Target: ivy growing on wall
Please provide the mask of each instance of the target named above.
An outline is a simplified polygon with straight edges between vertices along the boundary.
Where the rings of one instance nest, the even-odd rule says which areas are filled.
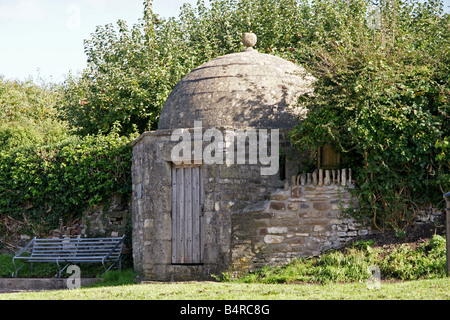
[[[437,206],[442,204],[442,194],[450,189],[449,173],[450,169],[448,139],[450,131],[449,87],[450,45],[449,14],[443,14],[443,3],[439,1],[390,1],[376,1],[377,24],[368,24],[368,12],[374,12],[366,1],[327,1],[316,1],[312,3],[322,3],[316,17],[324,22],[320,39],[300,47],[311,53],[311,59],[304,60],[317,78],[314,97],[306,97],[301,101],[309,110],[308,118],[296,127],[292,135],[293,140],[300,149],[313,148],[328,142],[347,158],[350,166],[356,171],[355,177],[358,184],[355,194],[359,200],[358,216],[370,217],[376,227],[402,229],[412,221],[418,210],[430,205]],[[299,60],[304,59],[303,53],[298,53]]]

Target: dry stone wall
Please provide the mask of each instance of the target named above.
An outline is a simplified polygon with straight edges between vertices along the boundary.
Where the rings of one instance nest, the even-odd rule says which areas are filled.
[[[127,231],[127,224],[131,224],[131,209],[129,197],[124,197],[118,194],[113,194],[108,204],[102,203],[87,209],[82,213],[81,217],[71,221],[64,221],[60,218],[60,225],[56,228],[47,233],[37,235],[41,238],[64,238],[87,237],[112,237],[123,236]],[[34,235],[25,234],[21,232],[25,227],[26,223],[6,217],[5,220],[0,221],[0,225],[4,225],[8,231],[7,235],[0,234],[0,252],[16,252],[28,244]]]
[[[129,223],[131,216],[131,211],[128,198],[125,198],[118,194],[114,194],[111,199],[109,204],[100,204],[89,208],[84,211],[81,218],[63,225],[61,220],[61,226],[50,233],[49,237],[54,238],[77,237],[77,236],[86,237],[116,237],[124,235],[127,223]]]

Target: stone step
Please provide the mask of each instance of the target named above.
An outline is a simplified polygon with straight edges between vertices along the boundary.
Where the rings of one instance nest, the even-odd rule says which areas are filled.
[[[9,292],[31,291],[52,290],[59,290],[68,289],[67,284],[68,279],[64,278],[0,278],[0,292],[4,293]],[[83,286],[103,280],[98,278],[81,278],[81,286]]]

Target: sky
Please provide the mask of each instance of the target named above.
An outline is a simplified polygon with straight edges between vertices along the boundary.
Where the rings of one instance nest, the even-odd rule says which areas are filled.
[[[23,81],[30,79],[35,81],[42,80],[55,83],[62,82],[70,72],[75,75],[86,67],[86,57],[84,53],[83,39],[88,39],[95,30],[96,26],[111,23],[115,24],[119,19],[125,20],[130,27],[142,17],[143,5],[144,0],[0,0],[0,74],[7,79],[15,79]],[[187,2],[196,4],[198,0],[153,0],[153,11],[163,17],[178,16],[180,7]]]
[[[116,23],[118,19],[125,20],[129,26],[135,24],[142,17],[143,5],[144,0],[0,0],[0,74],[7,79],[15,79],[23,81],[30,79],[36,82],[42,81],[57,83],[62,82],[70,72],[75,75],[82,71],[86,65],[86,57],[84,52],[83,39],[90,39],[90,34],[95,31],[96,26],[111,23]],[[195,5],[198,0],[153,0],[153,12],[163,17],[177,17],[182,4],[187,2]],[[446,11],[450,11],[450,0],[444,0]]]

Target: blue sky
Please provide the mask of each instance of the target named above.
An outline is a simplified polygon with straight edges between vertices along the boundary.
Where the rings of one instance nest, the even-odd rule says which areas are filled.
[[[57,82],[63,81],[69,72],[76,74],[86,66],[86,57],[83,51],[83,39],[90,39],[90,34],[94,32],[97,25],[104,25],[108,23],[114,23],[119,19],[123,19],[130,25],[135,24],[142,15],[143,5],[144,0],[0,0],[0,74],[9,79],[17,79],[21,80],[42,78],[46,81]],[[195,5],[198,0],[153,0],[153,11],[163,17],[178,16],[179,10],[182,4],[188,2]],[[447,13],[450,10],[450,0],[445,0]]]
[[[96,26],[115,22],[119,19],[123,19],[131,26],[142,16],[143,0],[0,0],[0,74],[9,79],[26,80],[30,78],[37,80],[38,77],[50,82],[62,82],[70,70],[74,75],[81,71],[86,65],[86,57],[83,51],[83,39],[90,39],[90,34],[94,32]],[[164,17],[178,16],[179,10],[182,4],[187,2],[195,4],[198,0],[153,0],[153,11]]]

